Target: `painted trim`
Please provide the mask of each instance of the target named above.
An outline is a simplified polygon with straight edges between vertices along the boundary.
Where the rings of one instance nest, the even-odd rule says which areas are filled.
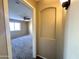
[[[10,32],[9,25],[9,21],[8,8],[8,0],[3,0],[3,2],[4,14],[5,25],[6,37],[7,45],[8,53],[8,57],[7,55],[8,59],[12,59],[12,48],[11,43]]]
[[[40,55],[36,55],[39,57],[43,59],[48,59]]]

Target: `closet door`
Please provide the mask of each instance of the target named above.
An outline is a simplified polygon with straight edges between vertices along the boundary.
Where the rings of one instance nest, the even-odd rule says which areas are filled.
[[[47,8],[42,10],[41,12],[41,16],[40,25],[41,23],[40,32],[40,40],[39,40],[41,44],[39,44],[40,46],[40,50],[39,54],[42,55],[42,56],[47,58],[48,59],[56,59],[56,41],[55,37],[56,27],[55,29],[56,25],[56,9],[52,7],[51,8]]]

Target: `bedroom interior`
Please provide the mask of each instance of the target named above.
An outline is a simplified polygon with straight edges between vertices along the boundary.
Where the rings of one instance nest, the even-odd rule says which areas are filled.
[[[21,1],[17,0],[10,0],[8,1],[9,5],[9,19],[10,33],[11,38],[12,50],[12,58],[15,59],[32,59],[33,57],[33,51],[32,53],[33,48],[32,43],[33,45],[32,38],[32,16],[33,14],[32,9],[22,3]]]

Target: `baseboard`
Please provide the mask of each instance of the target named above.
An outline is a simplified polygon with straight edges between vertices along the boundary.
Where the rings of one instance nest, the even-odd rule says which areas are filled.
[[[40,55],[36,55],[39,57],[43,59],[48,59]]]

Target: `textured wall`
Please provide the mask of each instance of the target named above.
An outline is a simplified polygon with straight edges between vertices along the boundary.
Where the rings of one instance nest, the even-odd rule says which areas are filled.
[[[79,7],[78,9],[79,4],[79,0],[71,0],[71,4],[68,10],[67,17],[66,21],[67,19],[66,23],[65,32],[65,44],[64,55],[64,59],[79,59],[79,32],[78,34],[79,30]]]
[[[63,17],[64,17],[63,9],[62,8],[60,4],[58,7],[57,19],[56,24],[56,33],[57,45],[57,59],[63,59],[63,54],[64,42],[64,21],[65,21]]]

